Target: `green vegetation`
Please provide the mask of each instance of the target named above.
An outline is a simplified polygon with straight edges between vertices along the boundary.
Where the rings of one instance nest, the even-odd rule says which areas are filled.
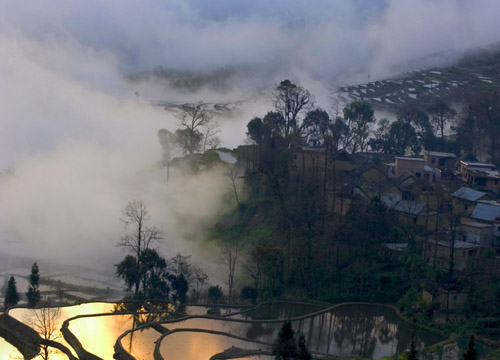
[[[39,278],[40,280],[39,271],[39,267],[36,261],[32,266],[30,275],[29,280],[29,286],[27,291],[26,296],[28,300],[28,307],[35,307],[39,304],[41,297],[39,287]]]
[[[16,282],[15,277],[11,276],[8,281],[7,289],[5,294],[4,303],[4,308],[5,310],[11,306],[15,306],[19,301],[19,295],[17,291]]]
[[[300,336],[299,341],[296,340],[295,333],[290,322],[286,321],[283,325],[273,346],[272,352],[276,360],[308,360],[312,359],[310,352],[307,348],[306,343],[304,336]]]

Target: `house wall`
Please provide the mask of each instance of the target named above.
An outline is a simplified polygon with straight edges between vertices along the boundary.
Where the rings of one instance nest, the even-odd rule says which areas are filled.
[[[424,157],[425,165],[427,165],[433,168],[439,167],[440,168],[454,168],[455,166],[455,158],[438,156],[432,156],[428,154],[424,153]]]
[[[446,309],[453,311],[463,311],[467,298],[467,294],[462,292],[452,291],[448,294],[444,290],[439,293],[438,299],[441,309],[445,310]]]
[[[462,238],[461,240],[467,242],[475,244],[479,244],[489,246],[493,245],[493,226],[485,227],[486,228],[481,228],[470,226],[466,224],[461,224],[459,230],[461,234]]]
[[[434,256],[436,256],[436,268],[442,269],[446,271],[449,271],[450,255],[451,255],[450,246],[446,246],[441,244],[429,241],[427,244],[426,254],[425,263],[429,266],[433,266],[434,262]],[[466,266],[469,257],[474,257],[479,256],[480,252],[480,248],[476,247],[472,247],[470,248],[464,248],[454,249],[454,269],[459,270],[464,270]]]
[[[412,160],[401,158],[395,158],[395,178],[408,173],[416,176],[417,177],[423,177],[424,169],[424,159],[419,160],[413,159]]]

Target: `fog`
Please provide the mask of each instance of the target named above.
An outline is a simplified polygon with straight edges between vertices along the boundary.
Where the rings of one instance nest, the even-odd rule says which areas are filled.
[[[490,44],[499,40],[500,24],[497,19],[500,3],[493,0],[360,0],[276,1],[258,0],[250,2],[236,1],[90,1],[83,3],[52,1],[21,2],[6,0],[0,3],[0,168],[12,170],[0,178],[0,242],[3,252],[96,266],[112,272],[115,261],[124,255],[114,246],[124,232],[119,212],[130,199],[142,199],[152,214],[151,222],[166,233],[162,251],[168,257],[178,251],[191,254],[196,262],[212,260],[199,246],[204,243],[201,228],[211,217],[225,210],[222,198],[230,189],[226,177],[216,171],[189,177],[174,176],[167,185],[164,173],[154,165],[161,159],[161,148],[155,135],[160,128],[175,130],[178,121],[165,110],[151,105],[151,101],[230,101],[255,97],[256,92],[270,87],[286,77],[300,83],[315,93],[319,105],[329,107],[329,92],[337,86],[392,76],[413,69],[448,64],[464,50]],[[232,85],[230,92],[218,93],[206,88],[192,94],[180,93],[162,84],[126,82],[125,76],[160,66],[167,68],[208,71],[225,67],[250,66],[258,72]],[[246,123],[254,116],[262,115],[270,108],[264,99],[246,104],[243,114],[233,119],[220,120],[222,146],[235,147],[244,141]]]

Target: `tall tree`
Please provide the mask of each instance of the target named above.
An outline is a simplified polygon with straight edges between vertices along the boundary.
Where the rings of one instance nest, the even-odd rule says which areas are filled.
[[[307,112],[304,119],[303,124],[305,135],[315,134],[321,136],[324,143],[325,138],[328,134],[330,129],[330,118],[327,112],[320,108],[316,108]]]
[[[122,211],[122,221],[125,225],[126,228],[131,230],[126,235],[121,238],[117,245],[118,246],[130,252],[136,260],[136,274],[142,274],[141,268],[143,259],[142,254],[146,249],[150,249],[154,244],[159,242],[163,239],[161,231],[157,227],[147,225],[150,216],[146,206],[142,201],[132,200],[126,205]],[[135,293],[137,294],[140,289],[140,285],[143,280],[140,276],[136,276],[135,281]],[[127,260],[129,265],[132,265],[132,261],[130,258]]]
[[[467,350],[464,352],[463,356],[463,360],[477,360],[477,352],[475,346],[475,341],[474,336],[470,336],[470,337]]]
[[[200,150],[201,142],[205,135],[201,131],[202,128],[210,128],[211,136],[215,135],[214,132],[218,127],[213,128],[208,126],[210,122],[211,117],[206,104],[202,102],[199,102],[195,104],[186,104],[182,106],[182,111],[179,116],[181,128],[176,131],[177,143],[185,154],[191,154]]]
[[[15,277],[11,276],[8,281],[7,289],[5,294],[4,303],[4,308],[5,310],[11,306],[15,306],[19,301],[19,295],[17,291],[16,282]]]
[[[307,89],[293,83],[289,80],[283,80],[274,90],[272,99],[276,111],[280,114],[283,119],[282,135],[286,137],[294,133],[298,137],[302,136],[305,125],[300,117],[304,114],[313,107],[315,102],[314,97]]]
[[[368,138],[370,135],[370,126],[375,123],[374,111],[370,104],[364,101],[355,101],[346,106],[343,111],[344,113],[344,120],[349,129],[352,133],[353,137],[353,141],[351,146],[352,152],[356,152],[358,149],[362,152],[364,151]]]
[[[415,341],[413,338],[410,345],[410,349],[408,353],[407,354],[406,359],[409,360],[418,360],[417,350],[416,349]]]
[[[39,268],[37,262],[34,262],[31,269],[31,273],[29,279],[29,284],[28,289],[26,294],[28,301],[28,307],[36,307],[39,302],[41,297],[39,287]]]
[[[440,133],[441,139],[444,139],[444,130],[447,124],[451,122],[455,117],[457,113],[454,109],[449,107],[446,103],[442,102],[438,102],[428,107],[427,111],[430,115],[432,123],[434,124],[436,128]]]
[[[220,263],[226,265],[228,272],[227,278],[228,292],[228,303],[231,304],[232,302],[232,295],[236,279],[235,277],[236,269],[239,259],[241,248],[241,244],[239,239],[233,239],[235,240],[230,240],[223,244],[220,259]]]
[[[297,348],[295,338],[295,333],[290,322],[288,321],[283,324],[283,325],[278,334],[278,337],[275,342],[273,346],[272,352],[275,357],[275,360],[291,360],[295,358],[297,352]]]

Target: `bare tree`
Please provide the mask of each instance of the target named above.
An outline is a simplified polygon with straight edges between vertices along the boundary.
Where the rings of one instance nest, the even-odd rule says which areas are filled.
[[[211,148],[213,143],[213,141],[211,144],[210,140],[217,138],[219,137],[215,136],[220,133],[220,127],[219,123],[215,121],[216,122],[209,122],[204,126],[205,128],[204,140],[203,145],[203,152],[205,152],[208,144]]]
[[[238,207],[240,204],[237,189],[237,181],[239,177],[238,175],[238,171],[233,167],[230,167],[225,173],[226,176],[230,179],[233,189],[235,196],[235,197]]]
[[[151,218],[145,204],[141,201],[136,200],[132,200],[123,208],[121,219],[127,229],[130,229],[130,232],[123,236],[117,245],[122,248],[133,254],[136,258],[137,273],[140,274],[142,254],[144,250],[152,248],[153,244],[160,242],[163,239],[161,231],[157,228],[153,226],[148,226],[147,221]],[[141,280],[141,278],[137,277],[135,285],[135,293],[138,293]]]
[[[313,95],[306,89],[293,83],[289,80],[284,80],[278,85],[276,87],[273,93],[273,104],[277,112],[282,116],[284,123],[283,135],[287,136],[293,133],[299,136],[301,136],[306,124],[304,123],[299,123],[301,114],[304,114],[314,106],[315,100]]]
[[[195,299],[196,304],[199,300],[200,294],[202,293],[204,285],[206,284],[208,280],[208,276],[202,269],[198,267],[194,267],[194,276],[196,280]]]
[[[220,263],[227,266],[228,274],[228,278],[227,282],[228,288],[228,303],[231,304],[232,302],[232,293],[234,288],[235,282],[235,272],[238,261],[239,253],[241,249],[240,239],[234,239],[236,240],[229,241],[222,245],[222,249],[220,259]]]
[[[182,111],[179,117],[182,128],[177,130],[176,133],[178,143],[186,154],[191,154],[199,150],[203,136],[203,134],[200,129],[210,124],[211,116],[208,110],[206,104],[202,102],[199,102],[195,104],[186,104],[182,106]]]
[[[54,307],[41,307],[43,308],[29,310],[24,320],[24,323],[32,328],[39,333],[42,339],[50,341],[55,341],[62,338],[62,334],[59,330],[60,324],[60,308]],[[50,355],[58,352],[58,350],[49,346],[48,344],[42,342],[41,346],[41,352],[39,353],[39,357],[44,360],[48,360]]]
[[[431,122],[435,125],[437,132],[439,132],[442,139],[444,138],[444,131],[446,124],[453,120],[457,114],[457,112],[446,104],[442,102],[437,102],[429,107],[427,110],[431,117]]]

